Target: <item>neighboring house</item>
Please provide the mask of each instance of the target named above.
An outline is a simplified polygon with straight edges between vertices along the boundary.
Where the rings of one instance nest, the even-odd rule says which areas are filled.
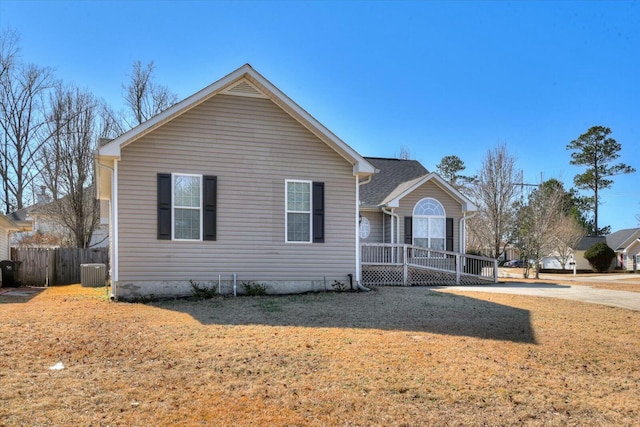
[[[563,269],[561,263],[558,259],[557,253],[554,252],[552,255],[546,256],[541,259],[541,269],[549,269],[558,270]],[[564,270],[572,270],[573,268],[572,262],[572,258],[570,256],[564,267]]]
[[[588,261],[584,257],[584,253],[592,246],[597,243],[606,242],[606,236],[585,236],[579,241],[577,245],[574,249],[574,258],[575,266],[576,270],[591,270],[592,268]]]
[[[502,242],[499,244],[502,252],[497,259],[502,262],[505,262],[511,260],[521,260],[521,250],[510,243]],[[491,257],[495,249],[486,246],[486,242],[482,247],[478,247],[478,242],[474,243],[470,242],[467,246],[467,251],[472,251],[486,257]]]
[[[20,224],[28,224],[29,228],[25,231],[13,233],[11,240],[11,247],[29,247],[52,248],[63,246],[68,243],[66,241],[69,231],[48,213],[47,215],[47,208],[49,204],[53,203],[50,196],[46,194],[43,187],[37,197],[39,201],[35,204],[18,210],[9,214],[10,219]],[[109,243],[108,236],[108,227],[106,223],[101,224],[94,230],[89,247],[96,248],[107,247]]]
[[[640,228],[632,228],[617,231],[607,236],[606,237],[606,242],[616,253],[616,258],[614,267],[624,270],[633,271],[640,269]]]
[[[12,220],[8,217],[4,215],[0,215],[0,260],[10,260],[10,237],[12,233],[20,230],[21,228],[19,224]]]
[[[394,243],[409,244],[456,252],[464,252],[465,244],[465,220],[478,209],[470,201],[441,177],[434,173],[430,173],[416,160],[366,158],[378,171],[369,182],[360,186],[360,238],[363,243]]]
[[[217,284],[219,277],[224,292],[251,282],[266,284],[270,293],[302,292],[327,289],[327,284],[360,280],[360,232],[366,235],[363,220],[369,221],[369,235],[361,241],[404,242],[408,238],[455,250],[464,247],[463,218],[474,207],[438,176],[429,173],[416,162],[364,158],[305,111],[250,66],[244,66],[98,149],[98,198],[109,203],[112,292],[116,298],[191,294],[193,282]],[[401,175],[377,188],[378,177]],[[410,232],[406,227],[412,214]]]
[[[588,262],[584,257],[585,251],[595,244],[604,242],[617,254],[611,266],[613,268],[629,271],[634,271],[640,269],[640,228],[632,228],[617,231],[606,236],[586,236],[579,242],[574,252],[575,256],[576,266],[578,270],[592,269]]]

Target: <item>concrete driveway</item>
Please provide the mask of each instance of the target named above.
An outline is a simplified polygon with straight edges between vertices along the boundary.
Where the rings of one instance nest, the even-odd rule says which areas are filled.
[[[499,293],[543,297],[548,297],[565,299],[583,302],[600,304],[615,307],[628,309],[636,311],[640,311],[640,293],[623,291],[593,288],[588,286],[568,284],[526,283],[509,282],[493,285],[469,286],[452,286],[432,288],[435,290],[444,292],[449,291],[482,292]],[[584,278],[579,279],[584,282]]]

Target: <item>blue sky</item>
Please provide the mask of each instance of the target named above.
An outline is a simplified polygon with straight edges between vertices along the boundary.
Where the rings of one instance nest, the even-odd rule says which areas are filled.
[[[247,62],[362,155],[395,158],[403,145],[431,171],[443,156],[455,154],[465,162],[468,174],[476,173],[487,150],[503,142],[516,158],[527,183],[556,177],[571,188],[574,175],[584,170],[569,164],[570,154],[565,145],[596,124],[612,128],[612,136],[623,145],[621,161],[640,169],[640,2],[610,1],[606,2],[354,1],[84,1],[28,1],[0,0],[0,28],[15,28],[21,37],[22,56],[26,61],[54,68],[58,78],[88,89],[118,109],[122,104],[122,87],[134,61],[156,62],[156,81],[169,87],[181,100]],[[640,214],[640,172],[615,178],[614,186],[601,194],[600,225],[611,225],[614,230],[637,226],[635,215]]]

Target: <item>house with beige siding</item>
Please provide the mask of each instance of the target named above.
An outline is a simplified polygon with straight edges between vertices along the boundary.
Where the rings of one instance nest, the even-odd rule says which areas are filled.
[[[131,298],[152,294],[156,296],[190,294],[192,282],[217,284],[220,277],[222,292],[228,292],[234,284],[239,291],[242,284],[255,282],[267,285],[269,292],[280,293],[321,290],[335,281],[345,283],[351,278],[357,283],[358,267],[358,194],[360,182],[376,172],[373,166],[252,68],[245,65],[148,121],[100,147],[97,154],[98,198],[109,204],[111,276],[115,297]]]
[[[305,111],[247,64],[119,137],[100,145],[96,155],[98,197],[108,212],[112,291],[115,298],[190,295],[193,283],[218,287],[223,293],[242,292],[243,284],[264,284],[270,294],[330,290],[334,283],[357,286],[360,280],[360,250],[365,221],[370,224],[369,233],[362,241],[394,242],[407,230],[407,217],[412,217],[412,242],[457,250],[464,247],[464,218],[474,207],[438,176],[427,173],[421,165],[410,164],[415,173],[402,175],[380,190],[377,172],[384,175],[386,160],[363,157]],[[389,174],[398,174],[398,163]],[[376,197],[360,197],[372,192]]]
[[[631,228],[627,229],[622,229],[605,236],[586,236],[581,239],[574,251],[574,256],[577,269],[588,270],[592,269],[589,263],[584,257],[584,253],[592,246],[597,243],[606,243],[615,253],[616,257],[612,260],[611,269],[627,271],[635,271],[640,270],[640,228]]]
[[[10,260],[10,237],[11,233],[20,230],[19,225],[6,216],[0,214],[0,260]]]
[[[452,252],[464,252],[466,247],[465,223],[477,210],[474,204],[436,173],[429,173],[417,160],[390,159],[365,157],[378,170],[366,184],[361,185],[360,198],[360,237],[362,243],[387,243],[406,244]]]

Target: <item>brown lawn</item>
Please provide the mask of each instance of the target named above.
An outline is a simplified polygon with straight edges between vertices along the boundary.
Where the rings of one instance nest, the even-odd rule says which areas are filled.
[[[589,280],[590,278],[597,277],[602,278],[603,274],[581,274],[574,278],[569,275],[563,280],[563,276],[554,276],[553,279],[545,279],[543,274],[541,279],[516,279],[500,278],[500,282],[509,282],[507,281],[530,283],[540,283],[587,286],[595,288],[636,292],[640,292],[640,275],[636,274],[615,274],[615,280]]]
[[[0,425],[40,425],[145,426],[149,425],[324,426],[515,425],[637,425],[640,415],[640,312],[562,300],[479,293],[439,293],[428,288],[381,288],[369,293],[320,294],[277,297],[245,297],[192,301],[186,300],[140,304],[108,302],[104,290],[73,286],[50,288],[31,298],[0,295]],[[60,361],[66,367],[60,371],[48,369]]]

